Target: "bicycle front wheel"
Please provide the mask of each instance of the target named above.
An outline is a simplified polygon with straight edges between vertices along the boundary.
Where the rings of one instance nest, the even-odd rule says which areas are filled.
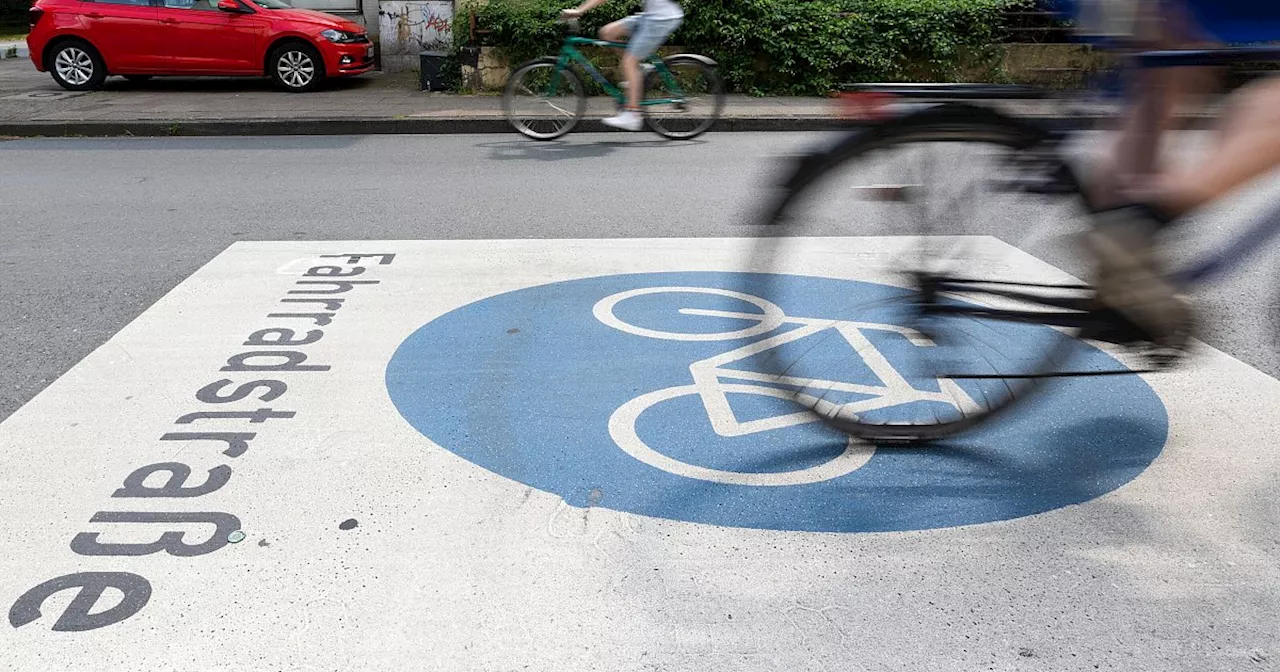
[[[676,56],[664,60],[667,71],[655,70],[649,73],[645,82],[645,100],[655,102],[644,106],[647,124],[655,132],[669,139],[691,139],[709,130],[719,118],[724,106],[724,85],[715,69],[703,61],[695,58]]]
[[[846,137],[827,152],[810,155],[800,162],[768,217],[772,237],[759,240],[753,261],[757,295],[791,315],[798,310],[809,312],[755,361],[767,384],[788,390],[792,399],[826,423],[853,436],[877,443],[906,443],[936,440],[967,430],[1004,412],[1063,367],[1087,348],[1074,339],[1078,329],[1051,326],[1053,309],[1019,322],[996,317],[996,309],[1039,310],[1033,302],[1005,299],[1016,292],[1082,293],[1088,290],[1058,271],[1046,282],[1047,269],[995,237],[1028,249],[1046,241],[1064,241],[1065,226],[1083,212],[1072,185],[1055,184],[1061,164],[1047,136],[1024,123],[976,107],[945,106],[881,124]],[[812,296],[818,277],[825,283],[820,296]],[[873,239],[834,238],[830,236],[877,236]],[[797,283],[798,273],[812,279]]]
[[[558,138],[570,132],[584,114],[587,103],[581,80],[572,70],[558,68],[555,59],[540,59],[520,65],[512,74],[504,90],[503,105],[506,118],[513,128],[527,137],[537,140],[550,140]]]

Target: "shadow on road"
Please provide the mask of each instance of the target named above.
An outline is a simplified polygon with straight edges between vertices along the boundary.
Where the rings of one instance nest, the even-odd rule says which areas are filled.
[[[672,149],[704,144],[705,140],[698,139],[685,141],[676,141],[661,139],[650,139],[630,141],[610,140],[594,142],[573,142],[561,140],[549,141],[537,141],[525,139],[515,139],[507,141],[477,143],[475,147],[490,149],[490,158],[497,160],[516,160],[549,161],[603,157],[620,150],[639,149]]]
[[[886,461],[913,465],[915,477],[899,484],[874,477],[864,479],[856,475],[842,479],[837,487],[845,493],[844,501],[860,503],[854,510],[864,520],[844,531],[868,532],[916,529],[918,511],[881,508],[879,501],[911,501],[926,509],[933,503],[946,503],[938,509],[969,512],[972,516],[950,516],[940,528],[1016,519],[1096,499],[1134,479],[1148,466],[1144,460],[1129,461],[1112,459],[1110,449],[1127,442],[1164,446],[1167,427],[1159,420],[1092,416],[1057,429],[1039,432],[1028,423],[1015,423],[1016,433],[1036,432],[1030,451],[1009,450],[1007,421],[993,421],[995,432],[982,432],[932,444],[904,446],[878,446],[869,472],[884,469]],[[690,511],[741,506],[722,485],[685,478],[678,487],[652,492],[669,510]],[[752,472],[790,472],[840,451],[828,441],[818,441],[804,450],[764,458],[738,470]],[[822,529],[820,521],[840,512],[797,508],[790,529]],[[1104,446],[1088,440],[1101,434],[1110,437]],[[1133,529],[1142,529],[1142,514],[1135,512]]]

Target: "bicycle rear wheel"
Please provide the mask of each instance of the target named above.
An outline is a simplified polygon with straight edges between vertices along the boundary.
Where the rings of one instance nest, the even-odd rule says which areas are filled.
[[[518,66],[509,79],[503,93],[503,108],[508,122],[521,134],[536,140],[551,140],[569,133],[585,113],[587,103],[580,78],[570,69],[558,70],[555,59],[538,59]]]
[[[676,56],[663,60],[669,74],[654,70],[645,79],[645,99],[664,99],[672,102],[644,106],[646,122],[654,132],[671,139],[691,139],[709,130],[719,118],[724,106],[724,85],[715,69],[700,59]]]
[[[1081,212],[1073,185],[1053,184],[1062,172],[1045,134],[1021,122],[970,106],[944,106],[890,121],[849,136],[828,151],[803,159],[768,214],[772,235],[757,244],[753,266],[763,272],[756,292],[791,315],[796,304],[816,305],[812,297],[796,296],[786,274],[814,272],[816,263],[827,274],[874,283],[871,288],[822,298],[822,320],[795,327],[796,338],[762,353],[756,364],[768,384],[789,390],[792,400],[816,414],[824,423],[871,442],[914,442],[935,440],[964,431],[1003,412],[1030,393],[1084,346],[1074,339],[1078,330],[986,317],[966,306],[1036,310],[1036,305],[1002,295],[1012,285],[1022,293],[1043,282],[1044,267],[990,239],[991,234],[1007,232],[1010,219],[1027,224],[1029,238],[1049,239],[1033,224],[1060,223]],[[1054,295],[1088,291],[1063,274],[1055,279],[1059,286],[1036,289]],[[872,243],[829,238],[828,236],[895,236]],[[957,278],[986,281],[980,284],[948,285]]]

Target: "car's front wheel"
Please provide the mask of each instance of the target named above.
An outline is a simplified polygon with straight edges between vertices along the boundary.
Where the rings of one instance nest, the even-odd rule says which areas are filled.
[[[78,40],[69,40],[57,44],[49,53],[49,70],[54,80],[65,89],[73,91],[82,91],[95,90],[101,87],[107,76],[106,65],[98,51],[88,43]]]
[[[306,92],[315,90],[322,84],[325,76],[323,61],[318,51],[310,45],[299,42],[292,42],[280,46],[273,50],[268,60],[269,75],[278,87],[289,92]]]

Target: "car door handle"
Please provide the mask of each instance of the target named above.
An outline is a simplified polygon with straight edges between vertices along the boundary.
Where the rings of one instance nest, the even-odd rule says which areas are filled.
[[[179,23],[179,21],[175,19],[168,18],[164,18],[160,20],[160,22],[166,24],[175,24]]]
[[[104,15],[103,15],[99,13],[87,13],[84,15],[88,18],[97,19],[103,18]]]

